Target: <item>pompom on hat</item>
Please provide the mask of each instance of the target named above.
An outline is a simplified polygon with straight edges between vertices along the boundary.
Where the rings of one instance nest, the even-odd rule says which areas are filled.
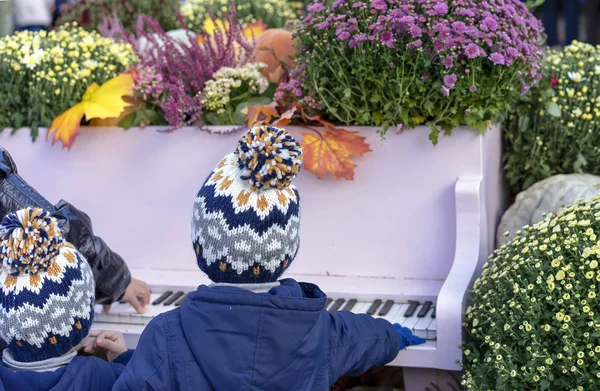
[[[300,207],[299,193],[292,182],[300,170],[302,163],[302,149],[295,139],[282,128],[264,125],[251,128],[239,141],[236,150],[223,158],[204,183],[197,195],[194,206],[192,225],[192,240],[199,267],[215,283],[256,283],[275,282],[290,265],[295,257],[299,247]]]
[[[47,212],[37,208],[26,208],[4,217],[0,225],[0,335],[11,355],[16,361],[25,362],[41,361],[63,355],[82,342],[89,332],[93,317],[93,307],[95,292],[93,274],[87,262],[70,243],[66,242],[58,222]]]

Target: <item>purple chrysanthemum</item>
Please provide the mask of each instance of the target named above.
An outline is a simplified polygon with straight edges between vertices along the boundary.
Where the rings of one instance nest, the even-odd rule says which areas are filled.
[[[443,85],[441,88],[442,94],[445,96],[449,96],[450,92],[448,88],[447,87]]]
[[[443,63],[444,67],[447,69],[449,69],[453,67],[453,57],[451,56],[447,56],[449,57],[444,58]]]
[[[322,12],[326,10],[325,6],[323,4],[319,3],[311,3],[307,8],[308,11],[311,12]]]
[[[479,46],[473,43],[470,43],[465,49],[465,53],[469,59],[472,59],[478,57],[480,54],[481,50]]]
[[[434,11],[435,11],[437,15],[446,15],[448,12],[448,7],[446,3],[439,3],[434,6]]]
[[[469,89],[471,93],[472,92],[473,93],[477,91],[478,90],[476,86],[475,85],[471,85]]]
[[[499,53],[495,52],[494,51],[489,57],[492,62],[496,65],[504,65],[505,63],[505,59],[503,55]]]
[[[446,87],[450,88],[454,88],[455,84],[457,80],[457,76],[454,74],[451,74],[444,76],[443,80]]]
[[[346,31],[344,31],[340,33],[336,36],[341,40],[346,40],[350,37],[350,33]]]

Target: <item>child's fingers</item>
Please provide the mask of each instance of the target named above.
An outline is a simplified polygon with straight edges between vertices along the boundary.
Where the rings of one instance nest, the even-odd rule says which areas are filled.
[[[112,341],[116,341],[120,339],[122,335],[120,332],[116,331],[108,330],[104,330],[98,335],[98,339],[107,339]]]
[[[97,342],[95,343],[100,347],[109,352],[116,353],[120,353],[124,350],[126,350],[122,344],[116,341],[115,341],[108,339],[103,339],[95,341]]]

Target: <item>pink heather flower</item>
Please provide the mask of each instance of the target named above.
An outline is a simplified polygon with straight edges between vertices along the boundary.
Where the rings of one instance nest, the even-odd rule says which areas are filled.
[[[478,90],[476,86],[475,85],[471,85],[469,89],[472,93],[476,92]]]
[[[504,56],[499,53],[495,52],[494,51],[489,57],[492,62],[496,65],[504,65],[505,63],[505,61]]]
[[[449,96],[450,92],[448,88],[446,86],[442,85],[441,90],[444,96]]]
[[[346,40],[350,37],[350,33],[346,32],[348,31],[344,31],[339,34],[338,35],[337,37],[341,40],[345,41]]]
[[[439,3],[434,6],[434,11],[439,15],[446,15],[448,12],[448,7],[446,3]]]
[[[481,50],[479,46],[473,43],[470,43],[465,49],[465,53],[470,60],[479,56]]]
[[[317,3],[311,3],[307,8],[308,11],[313,12],[322,12],[326,10],[325,6],[323,4]]]
[[[449,57],[444,58],[443,63],[444,67],[447,69],[452,68],[453,66],[453,57],[451,56],[447,56]]]
[[[444,77],[444,82],[445,86],[449,88],[453,88],[454,87],[457,80],[457,76],[454,74],[449,74]]]

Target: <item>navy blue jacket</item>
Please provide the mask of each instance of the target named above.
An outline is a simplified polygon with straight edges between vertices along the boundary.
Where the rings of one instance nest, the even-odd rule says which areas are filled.
[[[228,286],[200,287],[186,298],[180,308],[160,315],[148,324],[141,337],[136,350],[125,371],[117,381],[113,390],[257,390],[315,391],[326,390],[342,375],[360,375],[373,366],[383,365],[393,360],[399,352],[400,343],[398,333],[388,321],[344,311],[331,313],[324,309],[326,296],[317,286],[288,279],[266,293],[259,294]]]
[[[119,375],[123,372],[132,354],[131,350],[119,356],[114,362],[108,362],[96,357],[85,357],[77,356],[66,366],[50,372],[14,371],[0,363],[0,391],[20,391],[24,390],[31,391],[79,391],[83,390],[90,391],[110,391]]]

